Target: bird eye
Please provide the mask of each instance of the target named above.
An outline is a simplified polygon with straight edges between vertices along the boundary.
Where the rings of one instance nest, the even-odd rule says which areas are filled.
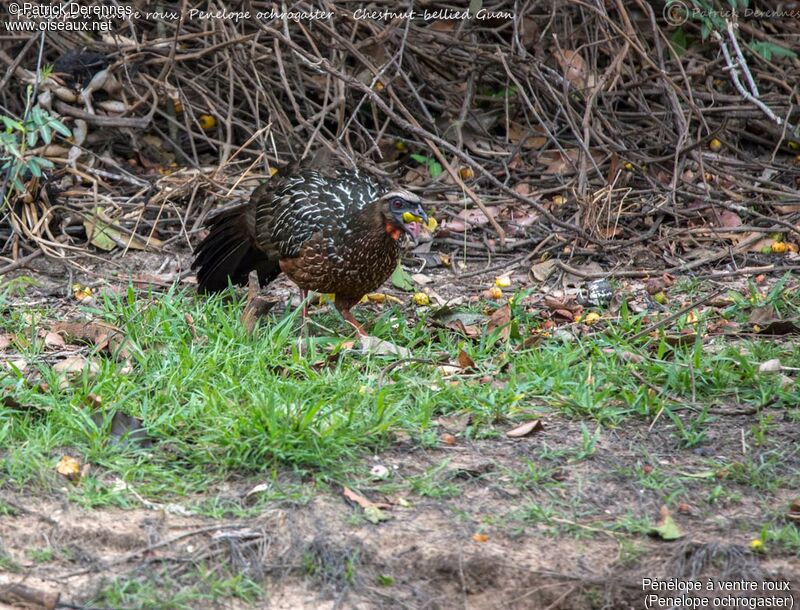
[[[392,202],[392,208],[396,210],[401,210],[399,209],[403,208],[404,203],[401,199],[397,198],[399,199],[394,199]]]

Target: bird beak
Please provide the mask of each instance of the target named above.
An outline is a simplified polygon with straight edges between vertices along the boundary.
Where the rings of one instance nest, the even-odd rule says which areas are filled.
[[[429,222],[428,216],[421,206],[419,206],[414,213],[410,212],[404,212],[402,216],[404,230],[415,239],[418,237],[419,231],[419,227],[416,223],[423,225],[428,226]]]

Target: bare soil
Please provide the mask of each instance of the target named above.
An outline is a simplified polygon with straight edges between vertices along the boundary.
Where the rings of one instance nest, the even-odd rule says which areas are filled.
[[[710,575],[731,579],[800,581],[800,563],[793,557],[762,559],[746,551],[764,515],[763,503],[748,498],[704,512],[692,506],[674,517],[686,536],[674,544],[631,533],[615,534],[600,528],[628,514],[655,521],[662,498],[656,493],[640,488],[636,479],[618,475],[620,469],[641,467],[643,455],[657,456],[658,468],[689,473],[702,467],[702,458],[691,451],[676,453],[662,435],[651,435],[642,427],[603,433],[594,457],[575,465],[565,462],[557,474],[564,485],[520,487],[507,474],[519,470],[527,459],[535,460],[543,445],[573,447],[581,436],[578,423],[552,419],[543,431],[527,438],[478,441],[437,450],[423,450],[406,443],[363,463],[365,474],[376,464],[384,465],[402,480],[443,464],[441,483],[457,483],[459,494],[448,498],[409,496],[404,509],[395,498],[360,489],[370,500],[394,502],[387,521],[373,525],[335,489],[315,490],[310,503],[281,502],[254,518],[229,520],[177,514],[174,506],[153,510],[81,509],[58,494],[48,498],[5,494],[17,514],[0,518],[0,538],[6,556],[23,566],[23,573],[0,573],[1,582],[24,582],[35,588],[60,592],[62,601],[79,605],[114,578],[195,577],[186,568],[200,563],[242,573],[265,583],[266,596],[254,606],[228,600],[214,607],[301,608],[517,608],[540,609],[643,608],[642,578],[693,578]],[[727,455],[745,418],[727,418],[711,430],[713,452]],[[523,517],[526,506],[556,504],[559,498],[574,508],[556,511],[552,519],[537,523]],[[244,481],[208,491],[208,497],[243,498],[258,481]],[[30,549],[52,548],[53,560],[32,563]],[[789,491],[775,495],[775,505],[789,504]],[[187,511],[204,497],[186,500]],[[588,516],[575,518],[571,510]]]

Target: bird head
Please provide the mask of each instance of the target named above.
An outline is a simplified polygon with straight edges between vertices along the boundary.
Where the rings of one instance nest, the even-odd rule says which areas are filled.
[[[419,223],[428,223],[428,216],[422,207],[420,198],[416,195],[403,190],[389,192],[381,198],[383,205],[383,213],[386,230],[396,241],[403,231],[416,240],[419,233]]]

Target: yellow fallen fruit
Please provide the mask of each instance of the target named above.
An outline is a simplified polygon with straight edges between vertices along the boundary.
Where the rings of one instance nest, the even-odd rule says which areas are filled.
[[[781,254],[785,253],[788,249],[786,243],[782,242],[774,242],[771,247],[772,253]]]
[[[474,171],[469,167],[461,167],[459,170],[459,176],[464,180],[468,180],[474,178]]]
[[[409,223],[415,222],[419,223],[429,231],[432,232],[438,227],[437,221],[432,217],[428,217],[427,222],[423,222],[422,218],[413,214],[409,212],[404,212],[402,217],[404,222]]]
[[[208,130],[212,129],[216,126],[217,122],[213,116],[206,114],[202,114],[198,116],[198,121],[200,125],[203,130]]]
[[[492,286],[486,293],[488,297],[497,300],[503,298],[503,293],[500,288],[496,286]]]
[[[624,165],[624,169],[627,171],[633,171],[634,167],[632,163],[630,162],[626,162]]]
[[[593,325],[601,319],[601,316],[595,312],[589,312],[585,317],[583,321],[587,325]]]
[[[430,300],[429,296],[425,293],[421,292],[416,292],[412,297],[412,302],[419,306],[425,306],[430,305]]]
[[[76,481],[80,478],[81,468],[80,464],[77,459],[70,456],[64,455],[59,461],[56,468],[57,472],[71,481]]]
[[[750,549],[754,551],[759,552],[763,551],[763,541],[760,539],[753,539],[750,543]]]
[[[383,293],[368,293],[362,298],[361,302],[364,303],[368,302],[379,303],[391,302],[399,304],[403,302],[396,297]]]
[[[557,195],[553,197],[553,203],[556,205],[562,205],[566,203],[567,201],[566,197],[561,195]]]
[[[720,151],[722,147],[722,143],[719,139],[715,138],[713,138],[709,143],[708,148],[713,152],[718,152]]]
[[[82,286],[76,283],[72,286],[74,298],[79,301],[81,301],[92,297],[93,292],[91,287],[87,286]]]
[[[511,281],[510,277],[506,276],[500,276],[495,278],[495,286],[501,288],[507,288],[511,286]]]
[[[786,243],[786,248],[787,252],[798,253],[798,245],[791,242],[787,242],[789,243]]]

